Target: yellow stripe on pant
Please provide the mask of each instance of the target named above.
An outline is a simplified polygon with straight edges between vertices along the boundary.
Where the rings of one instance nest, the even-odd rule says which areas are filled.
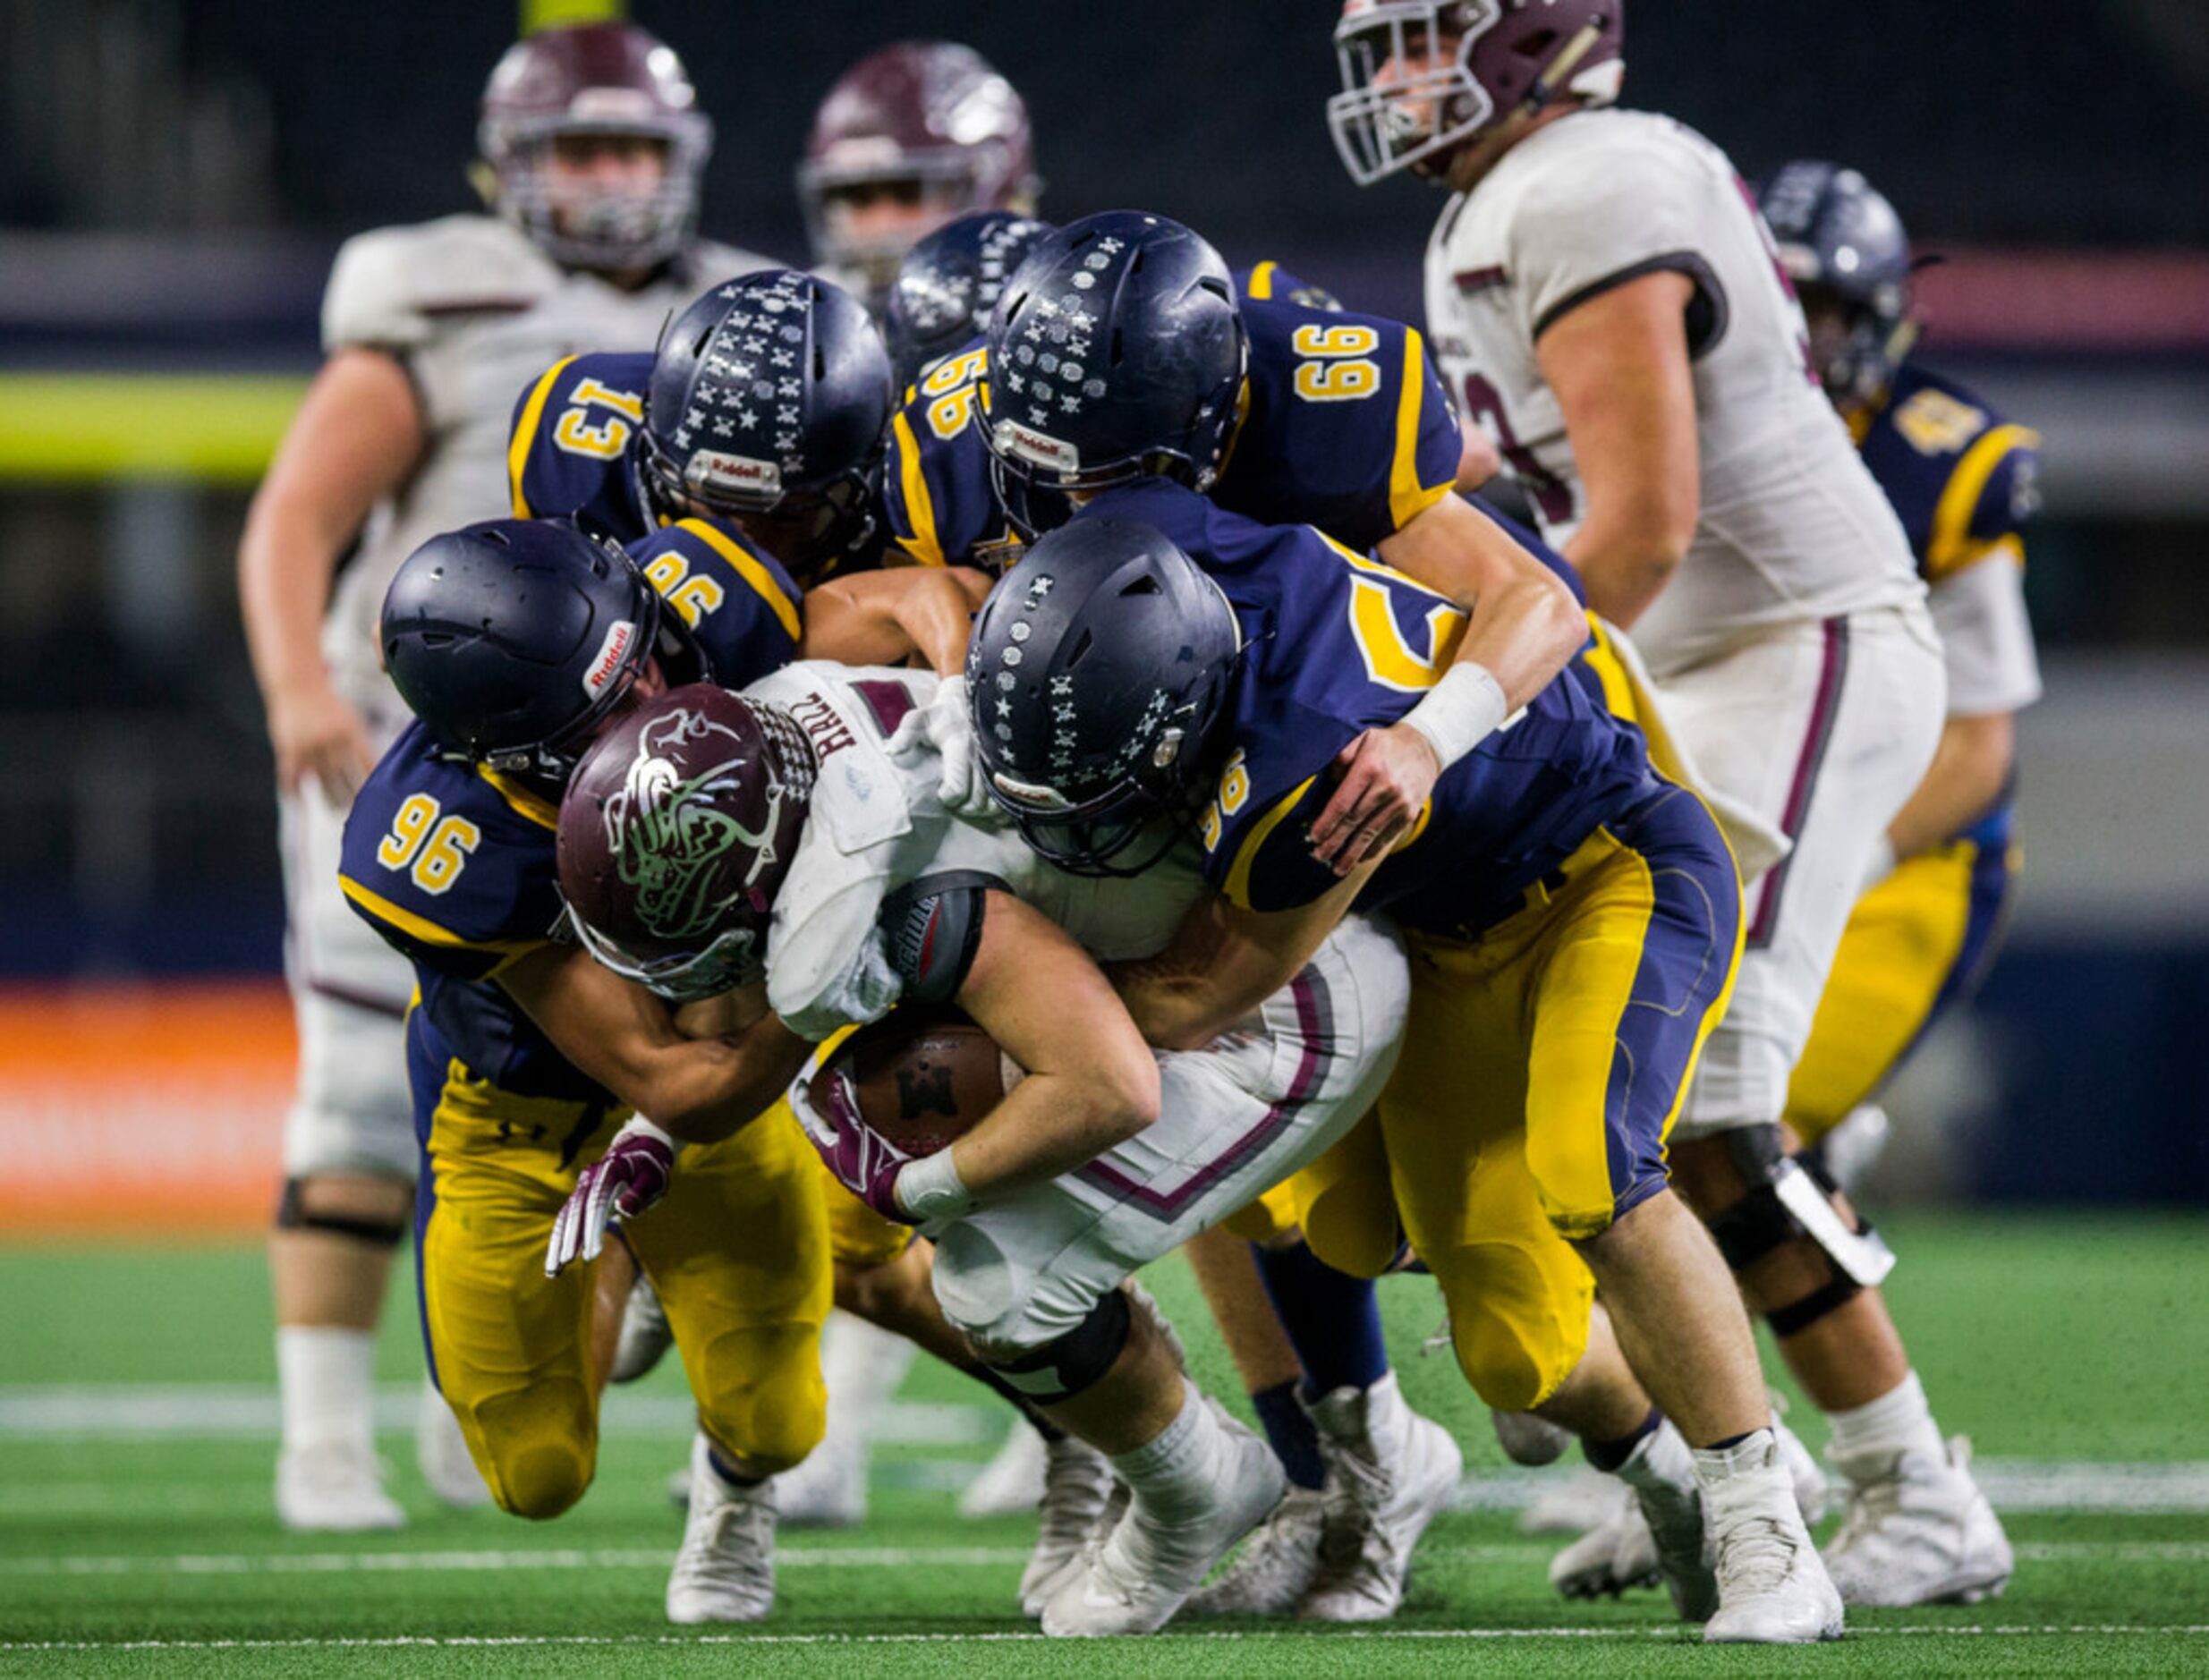
[[[1854,907],[1814,1021],[1812,1034],[1790,1079],[1787,1119],[1806,1145],[1819,1141],[1882,1084],[1929,1022],[1965,953],[1971,929],[1975,873],[1982,863],[1978,844],[1961,838],[1907,860],[1862,895]]]
[[[573,1266],[556,1280],[544,1277],[543,1258],[553,1219],[582,1167],[600,1155],[625,1114],[582,1104],[523,1098],[476,1077],[455,1059],[434,1101],[424,1173],[429,1199],[420,1251],[424,1322],[439,1386],[497,1503],[520,1516],[554,1517],[579,1499],[595,1472],[599,1395],[590,1357],[591,1268]],[[820,1166],[786,1105],[778,1105],[728,1141],[684,1150],[667,1198],[622,1232],[658,1292],[682,1353],[704,1430],[723,1449],[769,1473],[798,1463],[820,1438],[826,1413],[817,1342],[830,1301],[829,1236]],[[586,1126],[589,1138],[564,1162],[565,1144]]]
[[[1444,1289],[1459,1366],[1485,1402],[1520,1411],[1551,1396],[1585,1353],[1593,1283],[1570,1242],[1600,1235],[1619,1209],[1661,1187],[1653,1155],[1669,1128],[1704,1040],[1729,998],[1741,945],[1738,889],[1720,851],[1703,887],[1730,895],[1713,904],[1702,950],[1666,906],[1698,897],[1679,892],[1681,871],[1600,829],[1518,913],[1470,941],[1411,935],[1412,995],[1404,1051],[1377,1112],[1290,1184],[1289,1196],[1316,1253],[1337,1268],[1373,1276],[1406,1237]],[[1620,1124],[1642,1130],[1642,1159],[1620,1145]],[[1671,986],[1651,986],[1653,973],[1669,964]],[[1709,824],[1699,805],[1673,812]]]

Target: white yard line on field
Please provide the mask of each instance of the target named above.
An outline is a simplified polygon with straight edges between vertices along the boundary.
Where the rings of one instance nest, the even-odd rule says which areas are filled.
[[[424,1649],[595,1648],[760,1645],[833,1646],[1041,1642],[1049,1636],[1031,1630],[989,1633],[888,1633],[426,1636],[0,1642],[0,1653]],[[1606,1640],[1683,1644],[1698,1642],[1691,1633],[1678,1627],[1590,1626],[1523,1628],[1338,1628],[1316,1634],[1306,1629],[1170,1631],[1150,1636],[1154,1642],[1312,1640],[1332,1642]],[[1879,1626],[1850,1629],[1849,1639],[1931,1639],[2209,1635],[2209,1625],[2079,1624],[2052,1625]]]

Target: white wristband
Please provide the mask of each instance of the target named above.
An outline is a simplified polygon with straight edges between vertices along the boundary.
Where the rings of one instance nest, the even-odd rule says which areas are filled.
[[[1509,711],[1503,690],[1492,673],[1476,663],[1462,661],[1452,665],[1401,721],[1419,732],[1432,746],[1444,770],[1466,756],[1503,723]]]
[[[959,1217],[975,1204],[956,1168],[951,1148],[947,1147],[931,1155],[912,1160],[900,1169],[894,1185],[894,1200],[922,1224]]]
[[[684,1147],[684,1142],[641,1115],[633,1115],[621,1130],[624,1133],[649,1135],[660,1142],[669,1150],[671,1155],[679,1155]]]

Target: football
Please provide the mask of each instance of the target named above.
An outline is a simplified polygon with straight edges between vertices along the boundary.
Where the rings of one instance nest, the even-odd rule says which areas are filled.
[[[961,1011],[905,1007],[859,1031],[840,1046],[823,1071],[847,1080],[865,1124],[888,1142],[914,1158],[928,1156],[946,1148],[989,1113],[1021,1075],[989,1035]]]

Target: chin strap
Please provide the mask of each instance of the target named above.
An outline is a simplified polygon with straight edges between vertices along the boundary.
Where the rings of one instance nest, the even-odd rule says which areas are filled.
[[[1568,85],[1584,58],[1599,42],[1610,23],[1608,16],[1599,14],[1573,35],[1534,80],[1520,108],[1530,115],[1545,107],[1559,89]]]

